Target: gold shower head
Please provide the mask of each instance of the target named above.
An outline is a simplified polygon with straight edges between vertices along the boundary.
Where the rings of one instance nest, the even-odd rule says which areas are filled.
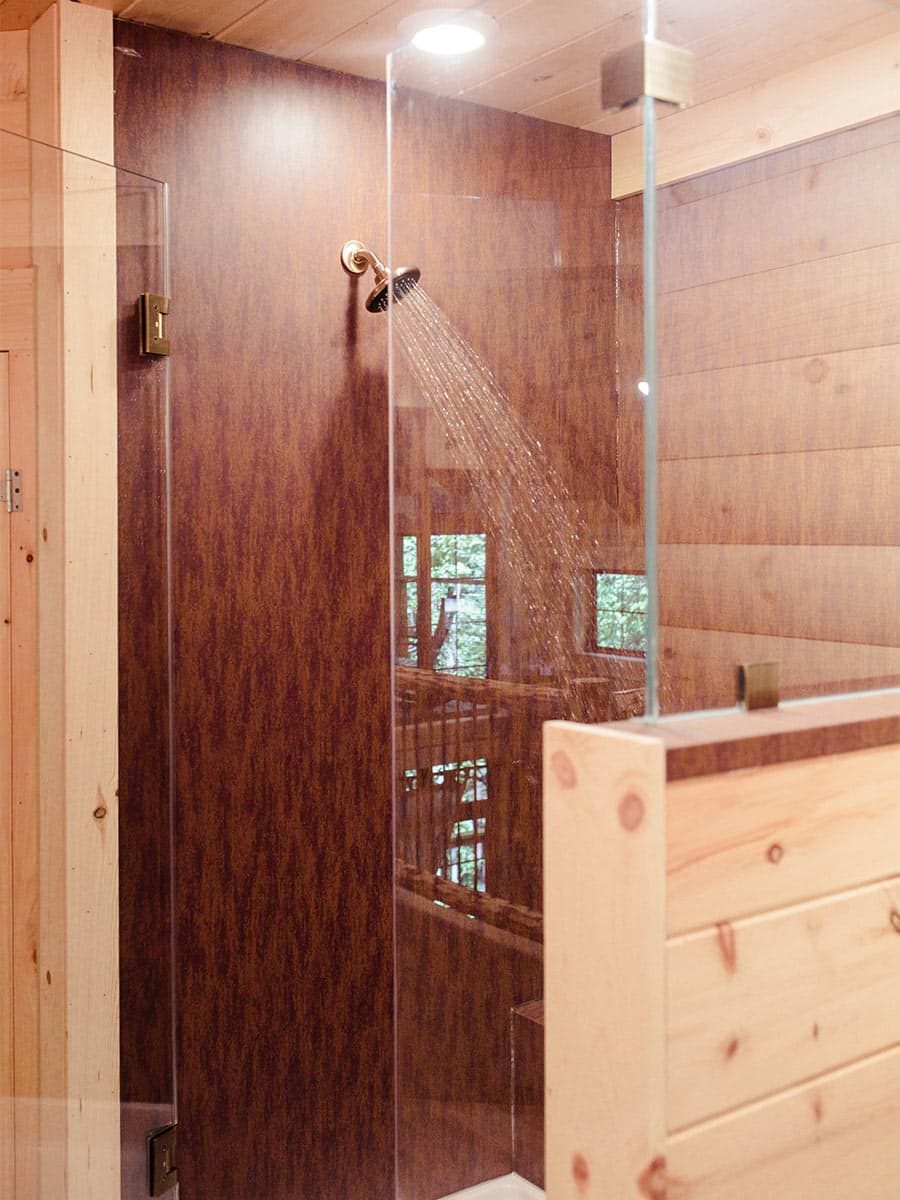
[[[392,271],[371,251],[360,242],[355,240],[349,240],[343,247],[341,253],[341,264],[349,274],[360,276],[371,266],[375,275],[375,284],[366,301],[366,309],[371,312],[382,312],[386,310],[389,302],[389,289],[396,303],[405,298],[418,284],[421,272],[417,267],[401,268]]]

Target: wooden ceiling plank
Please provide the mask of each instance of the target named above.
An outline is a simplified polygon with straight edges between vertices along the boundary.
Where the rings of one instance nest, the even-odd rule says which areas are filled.
[[[320,46],[371,17],[384,6],[377,0],[331,0],[327,3],[299,3],[295,0],[266,0],[217,34],[217,39],[288,59],[303,60]]]
[[[475,86],[532,62],[559,47],[583,38],[635,8],[634,0],[603,0],[587,5],[581,0],[531,0],[530,4],[517,9],[503,19],[498,37],[480,53],[457,60],[453,80],[457,95],[467,94]],[[432,91],[442,84],[440,69],[433,56],[416,55],[416,62],[411,61],[407,79],[410,85]],[[639,24],[635,22],[636,37],[640,35]]]
[[[204,37],[213,37],[250,12],[258,4],[258,0],[190,0],[189,4],[181,0],[117,0],[119,15],[125,19],[176,30]]]

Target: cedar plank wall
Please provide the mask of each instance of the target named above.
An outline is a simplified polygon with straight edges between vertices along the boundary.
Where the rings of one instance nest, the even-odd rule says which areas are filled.
[[[790,696],[900,683],[900,628],[896,616],[900,581],[900,412],[895,391],[900,359],[900,210],[894,201],[900,187],[900,117],[892,117],[662,189],[660,196],[660,408],[662,699],[667,712],[733,704],[733,670],[737,661],[780,659],[784,693]],[[629,233],[640,228],[640,196],[622,202],[620,216]]]
[[[393,1163],[390,1000],[390,841],[386,327],[361,307],[370,280],[352,285],[338,268],[337,251],[350,235],[386,246],[383,86],[120,21],[115,40],[142,57],[117,56],[117,152],[120,165],[166,179],[172,186],[175,664],[180,1155],[184,1198],[374,1200],[391,1194]],[[598,514],[609,520],[613,489],[612,215],[608,139],[464,104],[427,100],[422,127],[408,129],[397,177],[406,195],[431,197],[396,252],[421,264],[430,288],[487,358],[518,404],[548,403],[545,434],[560,427],[590,470]],[[509,1038],[511,1005],[539,993],[539,960],[463,923],[451,926],[414,907],[401,918],[400,991],[405,1000],[400,1073],[411,1082],[402,1133],[403,1184],[417,1200],[511,1169]],[[572,272],[549,271],[536,306],[532,265],[506,251],[490,288],[466,286],[465,267],[483,269],[484,249],[516,208],[530,214],[514,246],[521,251],[537,212],[570,261],[588,224],[591,261],[579,271],[577,323],[566,305]],[[153,796],[123,756],[123,842],[152,827],[144,814],[128,824],[126,794]],[[437,198],[461,194],[497,197],[474,217]],[[133,947],[144,930],[134,892],[122,939]],[[122,536],[130,577],[139,581],[141,545]],[[155,463],[157,431],[145,413],[143,428]],[[123,306],[136,280],[121,281]],[[123,1024],[145,1019],[137,1006]]]
[[[385,1200],[392,1194],[390,742],[387,545],[387,432],[384,324],[367,320],[337,258],[348,235],[384,242],[382,87],[167,32],[117,23],[115,41],[140,57],[116,56],[116,128],[118,164],[171,183],[174,605],[177,816],[175,847],[180,1164],[184,1200],[296,1200],[296,1196]],[[163,552],[136,509],[159,503],[158,486],[141,495],[158,461],[158,432],[145,412],[146,462],[122,433],[134,489],[123,519],[123,569],[139,591],[144,555]],[[149,750],[131,761],[123,754],[122,852],[134,861],[153,818],[128,819],[136,799],[158,805],[160,783],[138,777],[162,766]],[[123,912],[124,961],[133,960],[144,933],[140,894],[130,891]],[[143,1005],[122,1016],[132,1057],[141,1048]],[[155,672],[161,646],[149,635],[126,643]],[[136,396],[134,362],[122,364],[126,393]],[[126,1200],[142,1194],[126,1175]],[[151,597],[125,623],[153,610]]]

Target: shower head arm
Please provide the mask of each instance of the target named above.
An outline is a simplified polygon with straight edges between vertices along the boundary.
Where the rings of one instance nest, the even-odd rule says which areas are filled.
[[[390,273],[388,269],[378,256],[361,243],[357,241],[349,241],[344,245],[341,255],[341,260],[345,270],[354,275],[363,275],[371,265],[376,277],[376,283],[382,282],[389,277]]]

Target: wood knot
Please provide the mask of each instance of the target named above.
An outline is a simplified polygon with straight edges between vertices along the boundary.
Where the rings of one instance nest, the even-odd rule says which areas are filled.
[[[733,1059],[737,1052],[740,1044],[739,1039],[735,1036],[728,1044],[725,1050],[725,1056],[727,1060]]]
[[[551,767],[561,787],[565,789],[573,789],[577,784],[577,773],[569,756],[563,751],[556,751],[551,758]]]
[[[736,941],[734,930],[731,924],[727,922],[717,924],[717,934],[719,948],[727,973],[732,975],[736,974],[737,966]]]
[[[780,844],[774,843],[768,848],[767,855],[768,861],[774,865],[778,865],[782,860],[784,856],[784,849]]]
[[[572,1175],[579,1193],[586,1193],[590,1183],[590,1169],[586,1159],[582,1154],[576,1153],[572,1159]]]
[[[94,818],[101,822],[108,815],[108,811],[106,807],[100,804],[93,812]]]
[[[26,555],[26,562],[29,564],[33,563],[34,559],[34,554],[30,552]]]
[[[660,1156],[653,1160],[641,1175],[637,1182],[640,1193],[648,1200],[667,1200],[668,1187],[667,1172],[667,1161],[665,1157]]]
[[[772,139],[772,131],[768,128],[763,126],[756,129],[756,137],[759,142],[763,144],[769,143]]]
[[[626,795],[619,804],[618,812],[620,823],[627,832],[634,832],[641,824],[645,815],[645,806],[641,797],[632,791]]]
[[[893,909],[890,915],[890,921],[893,928],[897,933],[900,933],[900,911]]]
[[[806,364],[804,368],[804,373],[805,377],[810,383],[817,384],[822,382],[825,378],[828,372],[827,364],[820,358],[812,358]]]

